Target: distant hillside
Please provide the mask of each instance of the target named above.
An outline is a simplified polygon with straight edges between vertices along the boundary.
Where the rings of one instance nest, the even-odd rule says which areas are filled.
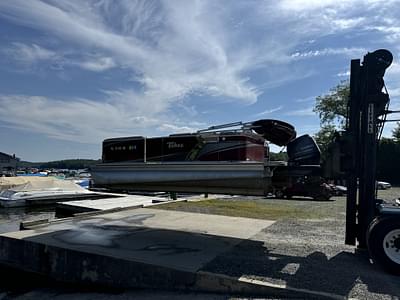
[[[69,160],[65,160],[46,162],[34,162],[20,161],[18,164],[19,167],[26,168],[53,169],[83,169],[88,168],[96,164],[101,162],[101,160],[79,159],[67,159]]]

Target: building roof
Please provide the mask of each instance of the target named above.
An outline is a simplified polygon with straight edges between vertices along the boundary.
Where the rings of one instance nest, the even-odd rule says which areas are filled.
[[[10,155],[6,153],[0,152],[0,156],[6,156],[7,158],[11,159],[20,160],[16,157],[14,156],[16,155]]]

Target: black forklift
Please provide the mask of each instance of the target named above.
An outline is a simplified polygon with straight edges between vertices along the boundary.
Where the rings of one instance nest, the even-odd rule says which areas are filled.
[[[400,206],[398,202],[386,202],[377,198],[376,171],[376,159],[379,141],[388,114],[398,112],[388,110],[390,99],[385,86],[383,77],[387,68],[391,65],[394,56],[387,50],[381,49],[365,55],[362,62],[358,59],[351,60],[350,93],[347,108],[346,131],[338,133],[328,152],[328,157],[323,167],[326,177],[346,179],[347,187],[346,228],[345,244],[355,245],[360,249],[368,249],[372,261],[392,273],[400,275]]]

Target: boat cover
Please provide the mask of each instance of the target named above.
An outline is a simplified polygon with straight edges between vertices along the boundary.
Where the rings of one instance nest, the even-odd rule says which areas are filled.
[[[0,190],[10,189],[19,185],[27,183],[29,181],[34,181],[40,178],[38,177],[29,177],[22,176],[20,177],[0,177]]]
[[[23,191],[29,191],[52,190],[61,190],[85,193],[89,191],[69,180],[63,180],[52,177],[0,177],[0,190],[5,190],[7,189],[18,192]]]
[[[285,146],[291,141],[296,138],[296,132],[294,127],[288,123],[279,120],[267,119],[264,119],[252,122],[251,128],[258,134],[262,135],[265,139],[276,145],[281,146]]]

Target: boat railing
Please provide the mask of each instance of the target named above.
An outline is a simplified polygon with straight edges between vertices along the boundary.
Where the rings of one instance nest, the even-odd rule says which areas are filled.
[[[239,121],[239,122],[228,123],[219,125],[211,126],[205,129],[198,130],[197,133],[199,133],[211,131],[215,131],[219,129],[228,128],[234,127],[241,126],[241,128],[235,130],[250,130],[253,126],[252,127],[253,122],[243,122]],[[230,131],[234,130],[235,129],[231,129]]]

